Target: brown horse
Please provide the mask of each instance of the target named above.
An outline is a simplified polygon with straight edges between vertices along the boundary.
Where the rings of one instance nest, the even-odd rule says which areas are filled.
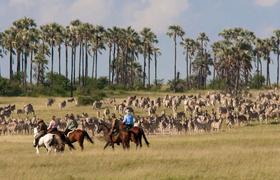
[[[97,132],[98,134],[102,131],[103,131],[103,135],[106,142],[104,149],[105,149],[109,146],[107,145],[111,145],[114,150],[114,144],[118,144],[122,143],[123,149],[129,149],[130,147],[130,134],[126,130],[122,129],[121,128],[117,135],[113,135],[112,140],[111,139],[110,135],[111,125],[104,123],[106,122],[103,122],[99,123]]]
[[[86,138],[91,144],[95,143],[93,141],[88,134],[87,131],[79,129],[77,129],[73,131],[68,133],[67,136],[69,139],[71,143],[78,142],[80,147],[81,147],[81,150],[85,149],[84,148],[83,141],[84,143],[84,138]]]

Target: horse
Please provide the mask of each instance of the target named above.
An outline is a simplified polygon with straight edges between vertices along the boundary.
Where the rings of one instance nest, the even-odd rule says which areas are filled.
[[[121,128],[118,134],[119,135],[112,136],[112,141],[110,135],[111,126],[105,123],[106,122],[102,122],[100,123],[99,123],[97,132],[98,134],[102,131],[103,131],[103,135],[106,142],[105,147],[104,145],[104,150],[110,145],[111,145],[113,150],[114,148],[114,144],[118,144],[122,143],[123,149],[129,149],[130,147],[130,134],[126,131],[122,129]]]
[[[59,135],[53,134],[49,134],[49,133],[40,138],[38,143],[36,147],[36,154],[39,155],[39,148],[43,146],[47,149],[47,150],[48,155],[51,151],[58,152],[63,152],[64,150],[64,144],[62,140]],[[34,129],[34,139],[33,144],[35,144],[35,138],[38,134],[38,131],[36,126]]]
[[[95,143],[93,141],[88,134],[87,131],[79,129],[75,129],[77,130],[72,131],[67,134],[67,136],[69,139],[71,143],[78,142],[81,149],[82,151],[84,148],[84,144],[83,146],[84,138],[86,138],[91,144]]]

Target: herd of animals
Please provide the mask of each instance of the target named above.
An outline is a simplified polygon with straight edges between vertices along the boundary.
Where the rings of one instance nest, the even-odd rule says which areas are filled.
[[[270,90],[272,91],[262,92],[254,97],[249,93],[236,97],[229,94],[217,92],[208,93],[205,95],[175,95],[173,96],[167,95],[155,98],[131,96],[125,99],[117,99],[113,98],[94,102],[92,106],[98,114],[94,117],[90,117],[86,112],[74,116],[79,124],[79,128],[87,131],[92,136],[97,133],[98,126],[101,122],[105,122],[109,124],[114,116],[120,119],[123,117],[126,108],[133,108],[135,111],[135,125],[143,128],[147,134],[177,134],[189,132],[201,132],[218,131],[223,127],[232,128],[236,126],[245,125],[253,121],[267,122],[273,120],[278,120],[280,115],[280,92],[277,90]],[[0,108],[0,135],[13,134],[31,134],[39,119],[36,115],[36,108],[31,104],[27,104],[22,108],[17,108],[16,105],[8,105]],[[70,98],[58,103],[59,109],[66,108],[68,103],[77,103],[75,98]],[[64,130],[66,126],[66,118],[57,118],[59,130]],[[32,114],[32,117],[28,116],[24,119],[14,118],[11,116],[15,114]],[[49,98],[46,103],[47,107],[54,105],[55,99]]]

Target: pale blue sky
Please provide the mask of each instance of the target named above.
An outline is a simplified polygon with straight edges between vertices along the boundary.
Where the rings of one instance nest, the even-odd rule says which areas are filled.
[[[280,29],[280,0],[0,0],[0,32],[10,26],[13,21],[24,16],[27,16],[35,19],[38,25],[54,21],[66,25],[72,20],[78,18],[83,21],[95,24],[100,24],[106,27],[115,26],[113,25],[124,27],[130,25],[139,30],[146,26],[151,27],[157,34],[159,38],[159,46],[162,51],[162,55],[159,59],[159,78],[170,79],[173,75],[173,45],[171,40],[165,35],[168,25],[173,24],[178,24],[182,26],[186,32],[187,36],[195,38],[199,32],[206,32],[209,36],[212,43],[219,38],[217,34],[225,28],[234,27],[243,27],[255,32],[257,36],[264,37],[269,37],[272,33],[273,29]],[[100,76],[107,75],[108,59],[108,54],[106,51],[99,59],[98,71]],[[178,70],[185,77],[185,65],[182,51],[179,47],[178,55]],[[0,65],[2,75],[8,76],[8,66],[7,59],[1,59]],[[276,62],[274,61],[271,74],[273,82],[276,78],[275,71]]]

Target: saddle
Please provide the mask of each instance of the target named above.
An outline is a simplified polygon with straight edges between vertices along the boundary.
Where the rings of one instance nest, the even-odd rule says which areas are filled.
[[[72,134],[75,130],[77,129],[73,130],[67,133],[67,137],[69,137],[71,133]]]
[[[82,129],[78,128],[75,129],[67,133],[67,137],[71,136],[69,135],[71,134],[75,131],[77,130],[81,130],[84,131]]]

